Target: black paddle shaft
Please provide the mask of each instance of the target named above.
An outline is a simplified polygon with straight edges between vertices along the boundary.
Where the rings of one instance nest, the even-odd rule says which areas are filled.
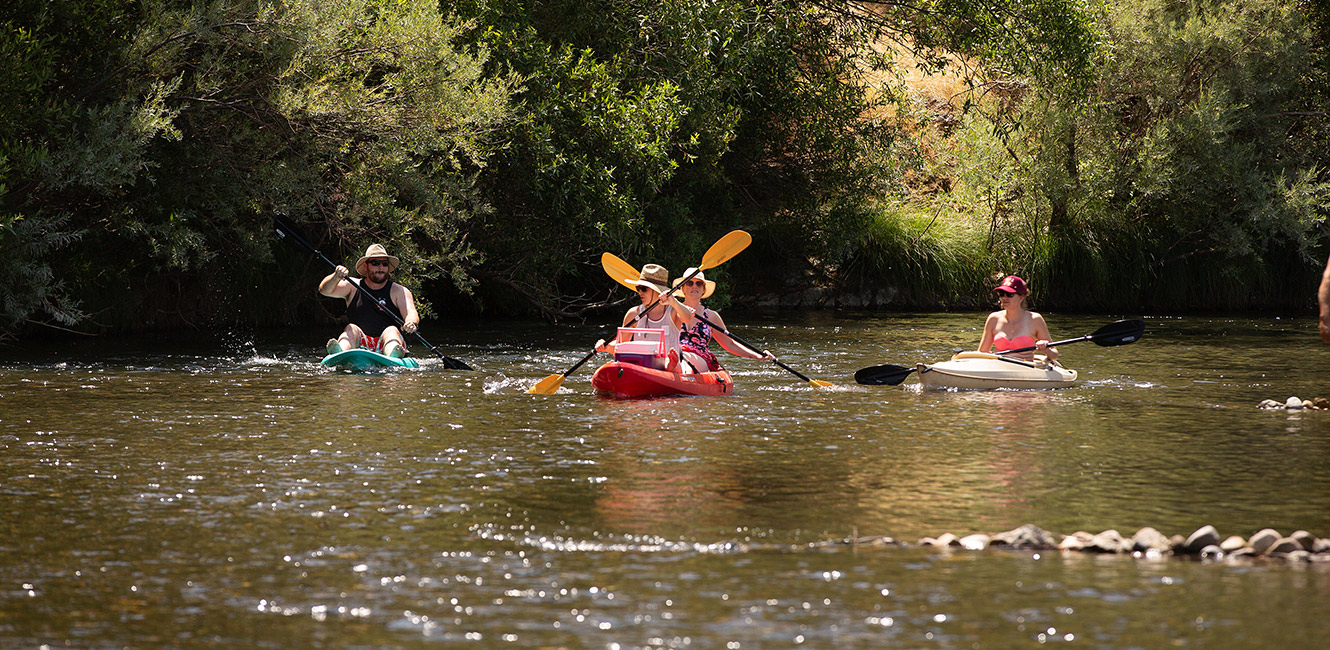
[[[708,320],[699,313],[693,314],[702,322],[719,331],[738,343],[743,346],[754,352],[758,352],[757,348],[725,329]],[[812,383],[812,380],[777,359],[773,358],[773,362],[777,365],[793,374],[802,380],[806,382]]]
[[[281,238],[293,241],[301,247],[315,255],[335,270],[337,265],[323,254],[307,240],[296,226],[288,220],[280,216],[274,219],[275,230]],[[422,343],[439,357],[449,369],[474,370],[468,364],[443,354],[416,330],[415,335]],[[348,282],[352,285],[385,314],[392,318],[400,326],[404,328],[405,324],[401,317],[391,311],[357,282]]]
[[[1135,342],[1144,334],[1145,328],[1144,322],[1140,320],[1120,320],[1108,324],[1091,334],[1074,338],[1048,343],[1050,347],[1090,340],[1101,346],[1112,346],[1123,345]],[[1037,350],[1037,346],[1028,346],[1026,347],[1004,350],[997,354],[1003,355]]]

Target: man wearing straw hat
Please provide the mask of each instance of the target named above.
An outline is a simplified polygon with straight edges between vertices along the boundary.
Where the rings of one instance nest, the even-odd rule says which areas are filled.
[[[390,275],[400,264],[399,258],[388,254],[381,244],[372,244],[354,266],[360,278],[348,278],[349,270],[340,265],[318,285],[319,294],[329,297],[344,298],[347,306],[346,315],[350,321],[339,338],[328,340],[327,353],[332,354],[355,348],[361,347],[399,358],[405,356],[406,350],[403,333],[410,334],[417,330],[420,318],[410,290],[392,280]],[[376,301],[371,301],[351,284],[359,283]],[[395,320],[384,310],[394,313],[404,324],[400,331]]]

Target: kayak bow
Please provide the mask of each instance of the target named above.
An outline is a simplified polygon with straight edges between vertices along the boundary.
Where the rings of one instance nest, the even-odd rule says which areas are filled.
[[[1073,385],[1077,377],[1077,372],[1043,360],[1029,361],[980,352],[960,352],[947,361],[926,365],[921,363],[916,366],[922,384],[929,388],[992,389],[1000,388],[1031,389],[1065,388]]]
[[[733,385],[729,373],[723,370],[712,372],[685,374],[651,368],[626,362],[611,361],[598,368],[592,379],[592,384],[598,394],[622,399],[676,395],[721,396],[733,394]]]
[[[322,359],[321,364],[330,367],[335,367],[347,370],[362,371],[385,368],[419,368],[418,362],[412,358],[396,358],[363,348],[357,348],[328,355]]]

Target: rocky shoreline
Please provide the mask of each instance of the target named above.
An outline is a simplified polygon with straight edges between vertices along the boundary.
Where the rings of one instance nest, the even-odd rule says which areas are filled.
[[[1257,408],[1262,409],[1297,410],[1330,410],[1330,399],[1319,397],[1308,400],[1303,400],[1296,396],[1290,396],[1284,402],[1280,402],[1270,399],[1265,399],[1258,404]]]
[[[1029,523],[1012,530],[993,534],[972,534],[961,537],[951,533],[922,538],[913,546],[977,551],[993,548],[1111,554],[1128,554],[1135,557],[1158,558],[1173,556],[1232,561],[1271,559],[1292,562],[1330,562],[1330,538],[1319,538],[1303,529],[1286,536],[1271,528],[1262,529],[1248,538],[1233,535],[1223,538],[1213,526],[1205,525],[1187,536],[1177,535],[1168,536],[1151,527],[1142,528],[1129,538],[1112,529],[1095,534],[1083,531],[1062,535],[1045,530]],[[893,546],[906,547],[913,545],[884,536],[864,537],[853,536],[834,544],[861,547]]]

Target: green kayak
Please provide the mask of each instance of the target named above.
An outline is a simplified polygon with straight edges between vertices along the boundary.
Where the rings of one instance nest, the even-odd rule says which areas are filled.
[[[418,368],[419,364],[412,358],[401,358],[391,357],[368,349],[358,348],[329,355],[322,359],[321,363],[325,366],[361,371],[383,368]]]

